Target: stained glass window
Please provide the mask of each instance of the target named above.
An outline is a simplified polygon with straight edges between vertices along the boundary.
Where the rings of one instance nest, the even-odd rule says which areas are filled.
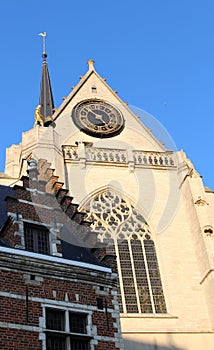
[[[92,223],[91,228],[98,233],[98,239],[109,246],[112,241],[117,259],[119,282],[120,287],[118,291],[120,311],[123,313],[165,313],[167,312],[161,279],[158,263],[155,246],[148,224],[144,218],[132,204],[110,189],[108,189],[91,198],[86,204],[83,209],[87,214],[87,219]]]

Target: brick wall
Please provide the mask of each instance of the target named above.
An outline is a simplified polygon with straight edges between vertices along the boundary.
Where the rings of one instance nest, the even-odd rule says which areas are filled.
[[[24,223],[29,222],[47,226],[51,232],[56,234],[54,241],[57,256],[61,256],[62,250],[59,234],[61,225],[73,221],[81,225],[87,234],[89,223],[84,223],[84,214],[78,212],[78,205],[72,203],[72,198],[67,195],[68,191],[62,188],[62,184],[57,182],[57,178],[44,162],[40,169],[42,176],[38,177],[38,172],[34,170],[22,178],[23,186],[14,186],[15,198],[10,197],[6,198],[8,214],[10,218],[1,235],[9,244],[11,248],[0,248],[0,348],[10,350],[46,349],[46,309],[51,308],[73,312],[85,313],[88,319],[87,334],[90,338],[90,350],[122,349],[122,344],[119,321],[119,311],[117,303],[116,291],[117,287],[116,276],[112,275],[111,269],[88,264],[79,265],[70,261],[63,263],[64,259],[46,256],[31,252],[25,254]],[[62,216],[66,211],[66,216]],[[51,252],[54,252],[53,246]]]
[[[69,278],[65,279],[61,276],[58,278],[47,277],[45,273],[41,274],[41,266],[39,275],[37,272],[34,276],[26,271],[20,272],[1,269],[0,274],[1,287],[0,294],[0,343],[5,345],[1,349],[12,349],[16,350],[29,349],[35,348],[42,349],[42,343],[39,339],[43,336],[45,337],[45,329],[43,316],[44,306],[49,307],[56,307],[81,311],[86,313],[90,312],[92,318],[92,322],[90,326],[92,330],[92,342],[98,343],[94,349],[118,349],[115,344],[119,339],[115,336],[118,332],[115,306],[113,302],[112,289],[109,284],[83,282],[80,275],[80,281],[73,278]],[[103,309],[99,310],[97,306],[97,297],[103,300]],[[101,338],[106,339],[108,337],[108,341],[102,341]],[[88,272],[84,270],[84,275]]]

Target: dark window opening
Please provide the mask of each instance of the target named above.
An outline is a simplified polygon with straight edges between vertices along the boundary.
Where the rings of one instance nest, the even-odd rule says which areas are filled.
[[[66,350],[66,340],[65,336],[49,335],[47,335],[47,340],[46,338],[47,346],[47,350]]]
[[[97,93],[97,89],[94,85],[91,89],[92,91],[92,93]]]
[[[85,334],[87,333],[86,329],[87,321],[87,315],[83,314],[70,312],[69,314],[70,328],[70,332],[77,333]]]
[[[49,309],[47,309],[46,312],[46,328],[49,329],[53,330],[64,331],[65,329],[65,313],[64,311]]]
[[[97,298],[97,307],[99,310],[103,310],[104,309],[104,305],[103,300],[102,298]]]
[[[26,250],[44,254],[48,254],[50,253],[49,244],[49,232],[44,226],[25,224],[24,232],[25,240],[25,248]]]
[[[89,350],[89,346],[90,338],[87,334],[87,314],[72,312],[65,310],[54,309],[46,308],[46,350]]]

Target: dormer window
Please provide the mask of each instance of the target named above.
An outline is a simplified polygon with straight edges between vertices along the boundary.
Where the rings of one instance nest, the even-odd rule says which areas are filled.
[[[43,254],[49,254],[50,252],[49,239],[49,232],[46,227],[38,225],[36,225],[25,223],[24,227],[25,247],[26,251],[30,251]]]

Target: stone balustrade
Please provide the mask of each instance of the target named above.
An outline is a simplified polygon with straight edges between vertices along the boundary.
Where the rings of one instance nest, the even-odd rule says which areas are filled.
[[[127,154],[125,150],[112,149],[100,148],[92,148],[94,147],[87,148],[86,146],[86,159],[89,161],[117,163],[128,163]]]
[[[133,153],[134,159],[135,164],[139,165],[150,166],[159,166],[166,167],[175,166],[175,162],[173,158],[173,153],[171,152],[153,152],[139,151],[135,151],[134,149]]]
[[[128,154],[127,150],[119,149],[101,148],[93,147],[89,147],[82,144],[81,149],[77,146],[73,146],[67,145],[63,146],[63,153],[65,161],[78,161],[81,159],[85,159],[86,162],[108,163],[121,164],[129,164],[130,162],[137,166],[150,167],[176,167],[175,157],[174,153],[169,151],[163,152],[156,152],[137,150],[133,150]]]
[[[62,146],[63,148],[63,153],[64,159],[77,160],[79,160],[78,147],[79,146],[69,146],[65,145],[67,146]]]

